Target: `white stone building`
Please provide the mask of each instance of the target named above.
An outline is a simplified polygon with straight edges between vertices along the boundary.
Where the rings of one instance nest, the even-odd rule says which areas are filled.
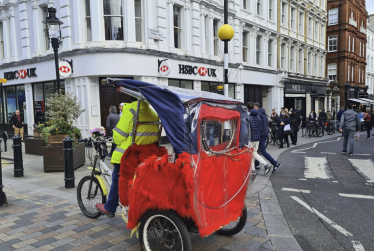
[[[367,92],[370,96],[374,94],[374,25],[374,14],[370,15],[369,16],[369,21],[367,25],[367,40],[366,47],[367,57],[366,78],[366,84],[368,87]]]
[[[130,101],[128,96],[116,93],[113,88],[101,84],[101,80],[106,77],[131,78],[161,85],[171,85],[198,90],[215,91],[218,84],[222,83],[223,53],[223,43],[217,38],[217,30],[223,23],[223,0],[48,0],[0,0],[0,76],[8,77],[8,82],[2,86],[2,106],[0,110],[0,131],[5,130],[12,131],[8,119],[18,108],[25,118],[27,133],[32,136],[33,124],[44,121],[45,101],[56,89],[53,51],[46,36],[45,20],[48,6],[57,8],[57,15],[63,23],[62,28],[63,41],[60,43],[59,58],[73,61],[73,74],[62,81],[63,88],[77,96],[86,110],[76,123],[82,131],[84,136],[88,136],[90,128],[105,124],[109,106]],[[229,44],[229,83],[229,95],[244,102],[253,101],[261,102],[268,111],[275,107],[278,111],[283,104],[283,88],[280,84],[280,80],[284,74],[277,71],[277,19],[278,0],[229,0],[229,22],[235,29],[235,37]],[[160,71],[159,62],[168,65],[169,69],[165,72]]]

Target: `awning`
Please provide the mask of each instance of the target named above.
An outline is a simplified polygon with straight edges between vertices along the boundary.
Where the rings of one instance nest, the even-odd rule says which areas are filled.
[[[358,103],[365,104],[369,104],[369,102],[357,99],[348,99],[351,101]]]
[[[374,104],[374,100],[372,100],[364,98],[360,98],[360,100],[362,100],[366,102],[369,102],[370,104]]]

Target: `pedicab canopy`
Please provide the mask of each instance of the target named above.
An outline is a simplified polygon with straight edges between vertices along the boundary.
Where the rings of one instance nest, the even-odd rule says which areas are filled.
[[[201,106],[205,105],[204,114],[212,119],[221,120],[229,119],[236,111],[240,117],[240,132],[239,141],[241,146],[247,145],[249,139],[247,127],[247,108],[239,101],[219,94],[208,92],[192,90],[170,86],[159,86],[152,84],[139,81],[126,79],[120,80],[113,80],[108,82],[119,87],[123,87],[139,91],[155,110],[159,116],[161,120],[169,141],[172,145],[177,155],[183,152],[194,154],[198,153],[198,145],[197,126],[199,118],[202,119],[199,114]],[[216,107],[221,109],[207,109]]]
[[[132,89],[139,92],[158,114],[165,129],[168,138],[178,156],[175,162],[171,161],[165,148],[154,145],[148,145],[142,146],[134,145],[127,149],[123,155],[121,161],[119,188],[120,201],[125,206],[129,206],[128,228],[135,229],[139,224],[143,215],[149,210],[172,210],[176,212],[183,218],[192,219],[198,228],[201,236],[208,235],[242,216],[242,211],[245,206],[244,201],[250,174],[250,169],[252,157],[251,150],[247,145],[249,140],[247,108],[240,102],[234,99],[213,93],[191,90],[168,86],[160,86],[133,80],[114,80],[108,79],[110,83],[115,85],[120,92],[130,93]]]

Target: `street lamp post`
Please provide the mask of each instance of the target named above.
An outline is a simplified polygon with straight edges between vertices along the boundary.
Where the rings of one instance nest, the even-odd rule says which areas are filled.
[[[59,94],[60,88],[60,77],[59,70],[58,55],[59,43],[62,39],[61,28],[61,24],[63,24],[56,16],[56,8],[48,8],[48,17],[47,17],[45,22],[47,26],[47,34],[49,38],[54,52],[55,62],[56,79],[57,85],[57,91]],[[49,32],[51,29],[52,33]]]
[[[224,42],[224,91],[224,95],[228,97],[228,43],[234,36],[234,29],[228,23],[228,0],[224,0],[224,25],[222,25],[218,31],[218,36],[220,40]]]

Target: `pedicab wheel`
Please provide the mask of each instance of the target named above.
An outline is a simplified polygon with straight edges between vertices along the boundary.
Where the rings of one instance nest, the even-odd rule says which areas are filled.
[[[88,217],[93,218],[97,218],[101,216],[101,212],[98,211],[96,207],[96,203],[101,203],[106,204],[106,194],[105,196],[99,182],[95,176],[91,186],[91,191],[89,191],[90,187],[91,180],[91,176],[84,176],[80,181],[77,188],[77,198],[79,206],[84,214]]]
[[[143,251],[159,250],[188,251],[192,250],[191,240],[186,226],[181,219],[178,214],[172,211],[159,211],[155,210],[153,211],[148,211],[142,218],[141,223],[139,229],[139,239],[141,247]]]
[[[235,221],[230,222],[230,223],[219,230],[217,232],[218,234],[226,236],[230,236],[234,235],[238,233],[243,229],[246,224],[247,220],[247,210],[245,207],[242,212],[242,216],[240,217]]]

